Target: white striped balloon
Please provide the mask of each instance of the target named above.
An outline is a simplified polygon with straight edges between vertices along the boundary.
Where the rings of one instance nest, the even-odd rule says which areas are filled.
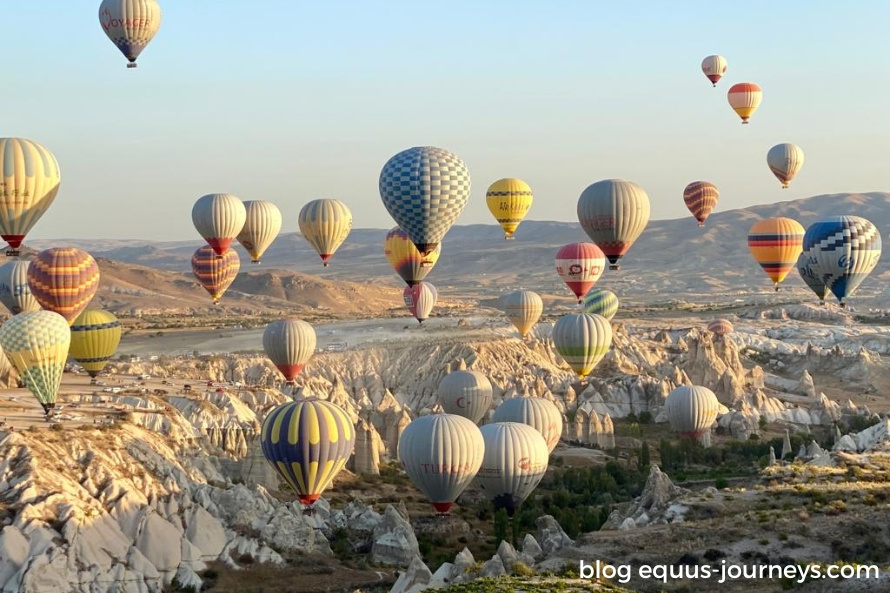
[[[406,287],[403,292],[403,298],[405,305],[416,319],[421,323],[428,318],[437,301],[438,294],[436,288],[431,284],[427,282],[421,282],[413,286]]]
[[[346,204],[339,200],[331,199],[318,199],[308,203],[300,210],[298,222],[301,234],[317,252],[321,258],[324,266],[328,267],[328,261],[345,241],[353,227],[353,216]]]
[[[497,422],[481,427],[485,448],[484,458],[475,481],[497,509],[504,508],[511,517],[517,508],[524,502],[541,481],[547,471],[550,451],[544,438],[537,430],[527,424],[512,422]]]
[[[665,402],[665,410],[672,428],[682,435],[697,438],[701,436],[710,429],[716,419],[719,409],[719,403],[715,395],[710,389],[700,386],[680,386],[670,392]]]
[[[495,410],[492,416],[492,422],[516,422],[526,424],[534,428],[543,436],[549,452],[553,451],[561,438],[563,425],[562,416],[557,407],[549,400],[537,397],[515,397],[503,401]]]
[[[772,147],[768,152],[767,157],[767,163],[771,171],[781,183],[783,188],[788,188],[790,183],[795,177],[802,167],[805,159],[803,150],[799,146],[789,143],[782,143]]]
[[[2,172],[0,179],[0,237],[9,243],[10,249],[6,255],[19,255],[18,249],[25,237],[50,207],[58,194],[61,178],[60,169],[55,157],[48,149],[36,142],[21,138],[0,138],[0,165]]]
[[[268,357],[283,374],[287,382],[292,383],[295,377],[300,373],[315,351],[317,338],[313,327],[308,323],[295,317],[288,317],[268,323],[264,331],[262,340],[265,353]]]
[[[238,242],[244,247],[252,259],[252,263],[260,263],[260,259],[278,235],[282,226],[282,216],[278,207],[273,203],[266,201],[245,201],[245,222],[237,238]]]
[[[231,194],[217,193],[204,195],[195,202],[192,211],[192,219],[194,226],[198,232],[207,242],[218,256],[222,255],[241,232],[246,222],[246,209],[243,202],[237,197]]]
[[[543,302],[541,298],[537,293],[530,291],[517,291],[508,294],[503,297],[503,304],[506,315],[524,338],[541,317],[543,310]]]
[[[445,412],[465,417],[477,424],[482,420],[492,405],[492,386],[488,378],[480,372],[469,370],[458,370],[450,373],[441,380],[438,387],[439,400]]]
[[[634,182],[616,179],[607,179],[591,184],[582,193],[577,204],[577,213],[580,224],[590,238],[604,253],[610,262],[610,269],[619,270],[618,260],[622,258],[642,233],[648,224],[650,217],[650,201],[646,192]]]
[[[10,311],[14,315],[25,312],[41,311],[41,306],[33,295],[28,283],[27,272],[31,262],[23,259],[5,262],[0,268],[0,300]]]

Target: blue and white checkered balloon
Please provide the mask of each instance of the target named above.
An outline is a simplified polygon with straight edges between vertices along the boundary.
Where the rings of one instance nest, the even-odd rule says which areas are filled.
[[[455,154],[443,149],[434,147],[414,147],[398,153],[385,164],[380,176],[379,189],[384,205],[397,224],[402,228],[423,255],[433,250],[461,214],[468,202],[471,184],[468,169],[462,160]]]

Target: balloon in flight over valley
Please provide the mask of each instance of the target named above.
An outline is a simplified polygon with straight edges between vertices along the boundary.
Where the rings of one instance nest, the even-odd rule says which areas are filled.
[[[601,249],[593,243],[580,242],[565,245],[558,250],[555,260],[556,270],[558,274],[576,297],[580,305],[583,297],[594,285],[601,276],[605,268],[605,255]]]
[[[762,90],[757,84],[748,82],[734,84],[728,91],[728,102],[732,108],[742,120],[742,124],[748,124],[750,118],[758,108],[762,101]]]
[[[36,142],[21,138],[0,138],[0,158],[3,174],[0,180],[0,237],[9,244],[6,256],[20,256],[19,248],[27,234],[41,218],[53,203],[58,193],[61,179],[60,169],[55,157],[48,149]]]
[[[403,292],[403,298],[405,305],[420,324],[429,317],[437,301],[437,289],[431,284],[427,282],[421,282],[413,286],[406,287]]]
[[[34,297],[28,284],[27,272],[31,261],[23,260],[9,260],[0,266],[0,300],[10,311],[14,315],[25,312],[41,311],[41,306]]]
[[[438,388],[439,400],[445,412],[465,417],[477,424],[483,419],[490,408],[493,400],[492,386],[488,378],[479,371],[465,370],[456,370],[446,375],[440,382]]]
[[[200,284],[210,295],[214,304],[217,304],[236,278],[240,270],[240,259],[237,252],[233,249],[226,249],[220,257],[209,244],[196,249],[192,257],[191,263],[193,274]]]
[[[52,413],[68,356],[71,337],[69,322],[59,314],[51,311],[42,310],[33,312],[24,312],[10,318],[0,326],[0,347],[14,367],[18,370],[22,380],[41,405],[47,415]]]
[[[707,219],[717,204],[719,199],[719,192],[717,188],[713,183],[706,181],[696,181],[687,185],[683,194],[684,203],[698,222],[698,226],[704,226]]]
[[[245,208],[245,223],[236,238],[252,258],[252,263],[257,264],[261,263],[261,257],[277,237],[282,226],[282,216],[278,207],[273,203],[266,201],[246,201],[242,203]]]
[[[264,330],[262,341],[265,353],[270,360],[283,375],[287,383],[293,385],[296,377],[303,369],[306,363],[310,360],[316,349],[317,337],[314,328],[308,323],[295,317],[287,317],[269,323]]]
[[[612,291],[596,288],[592,288],[584,297],[582,304],[582,308],[585,313],[598,315],[603,317],[610,321],[614,318],[619,308],[619,301],[616,295]]]
[[[509,516],[513,516],[518,508],[536,488],[546,473],[550,452],[543,436],[532,427],[524,423],[508,422],[494,422],[480,428],[484,443],[484,457],[475,481],[493,504],[495,511],[504,508]]]
[[[71,326],[71,339],[69,355],[82,366],[91,378],[95,379],[106,366],[111,357],[115,354],[119,345],[122,333],[121,324],[115,315],[105,310],[88,308],[76,318]]]
[[[720,405],[715,395],[710,389],[700,386],[684,386],[676,388],[668,394],[665,403],[665,409],[672,429],[678,432],[683,436],[699,439],[708,433],[715,420],[720,409]]]
[[[734,327],[730,321],[725,319],[717,319],[712,321],[707,325],[707,330],[717,335],[727,335],[733,333]]]
[[[646,192],[637,183],[616,179],[606,179],[592,184],[583,191],[577,203],[577,213],[579,221],[588,236],[603,252],[609,261],[611,270],[621,269],[617,262],[625,255],[647,226],[650,218],[650,201]]]
[[[162,15],[160,6],[156,0],[103,0],[99,9],[99,19],[101,27],[108,37],[128,60],[127,68],[133,68],[137,67],[136,61],[139,56],[156,35],[161,25]]]
[[[753,257],[773,282],[777,292],[780,284],[795,265],[803,247],[804,229],[802,225],[793,219],[782,217],[760,220],[750,228],[748,235],[748,247]]]
[[[39,252],[27,270],[28,283],[33,296],[43,309],[60,314],[71,324],[89,305],[98,289],[100,281],[100,270],[94,258],[88,252],[72,247],[55,247]]]
[[[261,432],[261,445],[264,456],[277,473],[294,491],[303,505],[309,507],[315,503],[332,483],[337,474],[343,469],[354,450],[356,435],[351,418],[342,408],[330,402],[312,397],[282,404],[274,408],[265,418]]]
[[[589,375],[610,349],[612,338],[612,328],[609,320],[601,316],[593,314],[582,313],[564,315],[554,325],[552,337],[556,350],[576,373],[579,378],[583,379]]]
[[[726,58],[720,55],[709,55],[702,60],[701,69],[704,74],[712,83],[715,88],[717,83],[726,72],[728,67]]]
[[[543,302],[541,298],[537,293],[530,291],[516,291],[503,296],[503,302],[504,310],[507,316],[519,332],[524,339],[528,333],[539,320],[543,312]]]
[[[791,181],[801,169],[804,163],[804,152],[799,146],[789,143],[782,143],[772,147],[768,152],[767,157],[767,163],[769,168],[780,182],[781,182],[783,189],[787,189]]]
[[[819,300],[821,305],[824,305],[824,301],[828,291],[828,289],[820,274],[808,262],[808,254],[804,250],[798,258],[797,266],[798,272],[801,277],[807,286],[815,293]]]
[[[403,431],[399,439],[397,453],[400,463],[411,480],[428,499],[439,514],[447,514],[454,502],[475,477],[483,461],[485,445],[480,429],[470,420],[462,416],[440,413],[435,413],[416,418]]]
[[[878,264],[882,251],[882,240],[880,232],[873,223],[864,218],[856,216],[835,216],[818,221],[809,227],[803,239],[803,250],[807,257],[807,263],[839,301],[841,308],[845,308],[846,303],[845,299],[851,296]]]
[[[434,147],[413,147],[394,155],[384,166],[379,179],[379,191],[385,207],[400,228],[404,230],[423,257],[433,251],[456,221],[468,203],[471,186],[469,171],[463,161],[455,154],[443,149]]]
[[[208,243],[216,254],[221,257],[231,244],[241,232],[246,222],[246,209],[244,203],[237,197],[231,194],[218,193],[204,195],[195,202],[192,211],[192,219],[194,226],[198,232]]]
[[[298,221],[301,234],[320,256],[324,266],[328,267],[328,261],[347,238],[353,227],[353,219],[351,211],[342,201],[333,199],[317,199],[306,204],[300,211]]]
[[[394,271],[405,281],[408,286],[415,286],[427,276],[437,261],[441,253],[442,243],[438,244],[435,249],[425,256],[421,255],[417,248],[404,231],[398,227],[394,227],[387,234],[384,240],[384,254]]]
[[[505,400],[496,408],[491,418],[491,422],[498,423],[516,422],[529,425],[541,434],[547,446],[548,452],[552,452],[557,445],[562,435],[563,424],[561,412],[551,401],[538,397],[514,397]]]
[[[505,239],[512,240],[518,227],[527,214],[533,202],[533,196],[531,188],[522,180],[515,178],[503,178],[490,185],[486,194],[487,207],[505,232]]]

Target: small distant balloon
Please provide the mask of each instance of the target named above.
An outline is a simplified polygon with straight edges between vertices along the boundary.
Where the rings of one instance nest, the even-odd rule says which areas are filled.
[[[486,194],[487,206],[505,232],[505,239],[512,240],[519,225],[527,214],[533,202],[533,196],[531,188],[524,181],[514,178],[505,178],[494,182],[488,189]]]
[[[300,211],[298,220],[300,231],[303,236],[318,253],[325,267],[329,266],[328,261],[347,238],[353,227],[353,217],[351,211],[343,201],[332,199],[318,199],[307,203]]]
[[[543,302],[541,298],[537,293],[530,291],[517,291],[505,295],[503,299],[504,310],[507,316],[519,332],[524,339],[531,329],[539,320],[543,312]]]
[[[750,118],[759,106],[762,100],[762,90],[757,84],[748,82],[734,84],[728,91],[728,101],[733,110],[738,114],[741,119],[743,124],[748,124]]]
[[[714,87],[727,70],[727,61],[722,55],[709,55],[702,60],[701,69],[704,74],[712,83]]]
[[[103,0],[99,9],[99,19],[101,27],[110,40],[114,43],[129,62],[126,68],[133,68],[137,67],[136,61],[139,56],[156,35],[161,25],[162,15],[159,3],[155,0]]]
[[[413,286],[406,287],[403,292],[403,297],[405,305],[416,319],[421,323],[428,318],[437,301],[437,290],[433,285],[427,282],[421,282]]]
[[[784,190],[788,188],[791,181],[795,177],[802,167],[804,163],[804,152],[799,146],[789,143],[783,143],[774,146],[768,151],[767,158],[767,163],[770,169],[781,183]]]
[[[713,183],[706,181],[696,181],[687,185],[683,194],[684,203],[698,222],[698,226],[704,226],[707,219],[717,204],[719,199],[719,192],[717,188]]]
[[[732,323],[725,319],[717,319],[710,322],[707,327],[707,330],[717,335],[728,335],[734,331],[734,327]]]

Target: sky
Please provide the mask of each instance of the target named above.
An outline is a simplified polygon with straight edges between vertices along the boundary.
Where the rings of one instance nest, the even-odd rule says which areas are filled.
[[[383,163],[406,147],[428,145],[449,149],[465,160],[472,178],[472,196],[457,224],[495,223],[484,202],[487,185],[502,177],[522,177],[535,191],[529,220],[576,221],[576,201],[585,187],[600,179],[623,178],[637,182],[650,196],[653,220],[689,216],[681,197],[687,182],[710,180],[721,190],[718,211],[835,192],[890,191],[888,77],[890,3],[880,0],[846,2],[809,0],[724,2],[479,0],[436,2],[160,0],[164,18],[159,32],[132,70],[98,25],[98,1],[2,2],[4,91],[0,96],[0,135],[34,139],[53,151],[60,164],[63,183],[55,203],[28,236],[34,238],[201,240],[191,223],[191,207],[202,194],[228,191],[243,199],[275,201],[285,217],[282,232],[296,231],[298,210],[312,198],[338,198],[350,205],[357,228],[389,228],[395,225],[380,200],[377,183]],[[785,191],[766,166],[767,149],[781,141],[801,145],[807,158],[799,175]],[[726,94],[732,83],[751,81],[763,87],[763,102],[746,127],[728,105]],[[728,71],[715,89],[699,70],[702,58],[716,52],[728,58]]]

